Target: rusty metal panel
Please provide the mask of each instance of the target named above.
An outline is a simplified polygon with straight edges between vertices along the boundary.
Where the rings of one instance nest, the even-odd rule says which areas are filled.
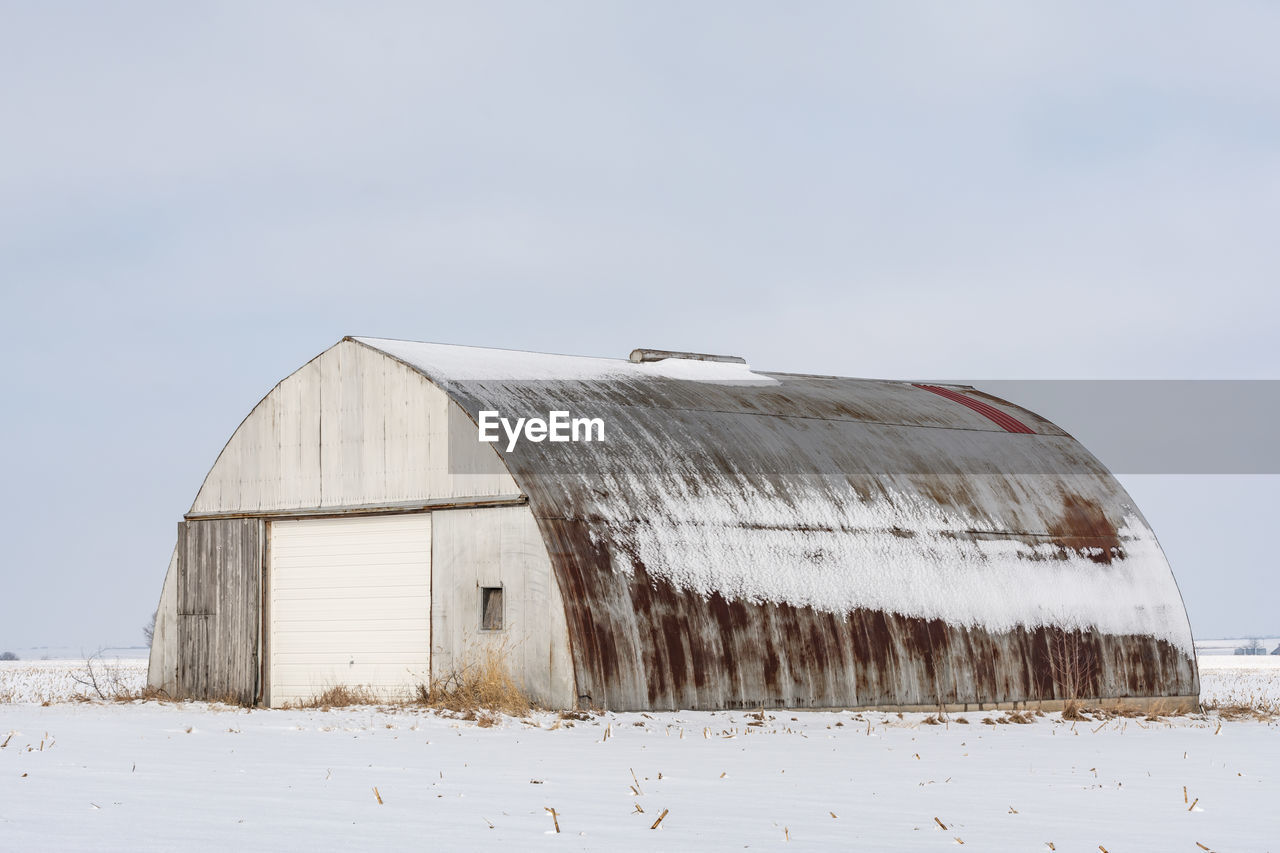
[[[1067,698],[1053,667],[1052,644],[1071,636],[1089,676],[1071,689],[1095,697],[1186,696],[1198,690],[1189,626],[1169,568],[1148,525],[1114,477],[1081,445],[1047,420],[1004,400],[953,385],[945,396],[906,383],[752,372],[743,364],[655,365],[520,354],[362,340],[423,372],[475,420],[482,409],[528,417],[559,409],[605,420],[611,432],[606,443],[524,443],[512,450],[494,446],[537,517],[563,597],[579,693],[612,708],[986,704]],[[984,406],[957,405],[953,394],[974,395]],[[1010,432],[1000,425],[1007,417],[1029,430]]]
[[[579,692],[593,702],[616,708],[670,708],[831,707],[971,705],[975,707],[1048,700],[1195,695],[1198,690],[1193,660],[1165,641],[1143,636],[1082,634],[1086,655],[1094,662],[1073,696],[1055,680],[1049,652],[1052,631],[1044,628],[997,633],[879,611],[862,610],[840,615],[786,605],[749,603],[682,592],[639,571],[623,582],[609,572],[590,569],[592,548],[580,524],[558,520],[546,522],[552,536],[553,563],[571,567],[565,608],[578,666]],[[584,572],[577,559],[586,554],[588,566]]]

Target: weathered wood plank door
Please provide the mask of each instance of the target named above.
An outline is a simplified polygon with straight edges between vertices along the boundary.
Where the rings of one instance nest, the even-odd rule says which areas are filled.
[[[178,654],[177,685],[180,697],[223,700],[249,704],[257,700],[259,679],[260,593],[264,523],[261,519],[242,518],[190,521],[179,523],[177,591]]]

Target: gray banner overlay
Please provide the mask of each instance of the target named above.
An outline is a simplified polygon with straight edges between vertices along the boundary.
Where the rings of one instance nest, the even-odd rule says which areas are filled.
[[[1073,436],[1116,474],[1280,474],[1280,448],[1276,445],[1280,424],[1280,380],[985,380],[964,383],[1041,415]]]
[[[1280,418],[1280,380],[950,380],[919,383],[942,386],[979,405],[973,407],[910,385],[775,374],[776,384],[695,383],[656,379],[636,383],[602,380],[493,380],[451,383],[448,389],[470,416],[453,418],[449,432],[451,474],[482,473],[495,450],[511,468],[551,473],[598,472],[611,458],[634,453],[670,457],[672,465],[712,466],[749,475],[848,476],[982,474],[1097,474],[1100,463],[1115,474],[1280,475],[1276,433]],[[482,443],[476,423],[482,411],[495,411],[514,427],[519,418],[550,420],[552,411],[566,412],[569,419],[600,419],[604,425],[604,441],[532,441],[523,430],[513,446],[504,427],[491,431],[499,440]],[[1032,434],[1011,433],[981,413],[984,405],[1027,425]]]

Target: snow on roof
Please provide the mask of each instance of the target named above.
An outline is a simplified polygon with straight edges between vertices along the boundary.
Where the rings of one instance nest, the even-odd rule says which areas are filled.
[[[1192,653],[1185,612],[1163,554],[1150,528],[1135,514],[1126,515],[1118,529],[1118,553],[1107,563],[1095,561],[1102,553],[1095,546],[1020,535],[979,518],[944,507],[905,490],[865,502],[849,492],[838,502],[814,494],[781,496],[758,491],[704,489],[700,494],[662,492],[649,484],[673,485],[652,470],[632,477],[626,489],[609,488],[593,537],[609,545],[616,571],[628,572],[636,564],[684,589],[751,601],[785,603],[839,614],[862,608],[983,628],[994,633],[1045,626],[1157,637]]]
[[[482,408],[525,417],[565,407],[567,399],[584,415],[604,417],[612,440],[597,445],[527,444],[512,453],[496,447],[539,518],[583,524],[593,545],[609,554],[613,571],[625,575],[639,569],[682,590],[755,602],[775,602],[840,614],[864,608],[1002,631],[1047,626],[1156,637],[1192,654],[1192,641],[1184,606],[1157,539],[1119,483],[1086,449],[1048,422],[1002,401],[994,401],[1036,427],[1033,434],[1011,434],[952,401],[904,383],[755,373],[747,365],[667,359],[656,363],[357,338],[427,374],[475,418]]]
[[[433,377],[454,381],[585,381],[620,379],[668,378],[702,382],[777,384],[777,380],[751,371],[747,364],[672,358],[652,362],[636,363],[623,359],[577,356],[373,338],[355,337],[357,341],[385,352]]]

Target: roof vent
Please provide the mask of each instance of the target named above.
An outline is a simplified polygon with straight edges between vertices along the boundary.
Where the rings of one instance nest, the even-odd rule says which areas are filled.
[[[689,352],[648,349],[635,349],[630,353],[629,360],[634,363],[643,363],[654,362],[669,359],[679,359],[740,364],[747,364],[743,357]]]

